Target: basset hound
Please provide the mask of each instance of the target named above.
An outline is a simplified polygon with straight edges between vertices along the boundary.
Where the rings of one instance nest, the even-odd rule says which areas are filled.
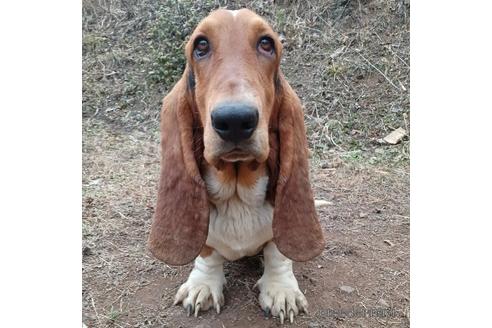
[[[164,100],[161,113],[161,168],[157,203],[149,239],[149,248],[155,257],[171,265],[184,265],[194,260],[194,267],[188,279],[178,290],[174,304],[182,303],[189,316],[213,308],[219,313],[224,304],[223,288],[225,281],[222,263],[264,252],[264,273],[256,284],[259,289],[259,304],[266,314],[292,321],[299,312],[307,310],[307,302],[293,273],[292,261],[307,261],[321,253],[324,247],[324,238],[318,219],[309,180],[308,150],[302,107],[299,99],[279,69],[283,45],[270,26],[259,16],[247,9],[235,11],[220,9],[213,12],[198,24],[185,48],[187,62],[184,74]]]

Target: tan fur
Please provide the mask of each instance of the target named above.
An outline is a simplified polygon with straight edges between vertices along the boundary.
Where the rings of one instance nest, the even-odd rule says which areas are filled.
[[[251,165],[247,164],[243,164],[239,166],[238,171],[238,183],[245,187],[251,187],[257,182],[258,178],[263,176],[267,176],[266,171],[266,163],[261,163],[252,170]]]
[[[206,245],[205,244],[200,253],[200,257],[205,258],[209,256],[213,253],[214,249],[213,248]]]
[[[216,166],[220,160],[220,155],[229,150],[226,145],[212,128],[210,117],[211,112],[216,105],[225,101],[239,101],[254,104],[260,111],[258,127],[251,139],[248,147],[249,151],[258,162],[264,162],[267,158],[269,153],[268,132],[269,119],[274,106],[275,96],[274,77],[277,72],[282,50],[282,45],[269,25],[262,19],[251,11],[243,9],[234,17],[226,10],[218,10],[212,13],[197,26],[186,47],[186,54],[189,66],[193,70],[197,83],[194,100],[199,111],[200,118],[204,131],[204,156],[209,164]],[[278,54],[272,59],[257,55],[255,46],[259,37],[267,34],[273,36]],[[207,60],[196,61],[193,56],[193,40],[204,35],[209,39],[213,53]]]
[[[213,171],[216,172],[217,177],[220,182],[224,184],[229,184],[236,180],[237,175],[237,171],[234,163],[223,163],[223,164],[219,171],[218,169]],[[209,169],[213,169],[215,168],[211,168]]]

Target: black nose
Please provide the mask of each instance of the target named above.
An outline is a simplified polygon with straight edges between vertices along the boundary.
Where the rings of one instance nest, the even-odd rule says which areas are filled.
[[[215,130],[222,139],[226,141],[230,141],[236,143],[247,139],[252,135],[258,124],[258,110],[252,106],[240,103],[229,103],[225,104],[222,104],[216,107],[211,113],[212,125]]]

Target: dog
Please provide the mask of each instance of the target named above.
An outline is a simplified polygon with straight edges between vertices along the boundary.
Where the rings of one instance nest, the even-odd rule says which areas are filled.
[[[181,303],[189,316],[214,307],[218,314],[224,305],[223,288],[225,281],[222,263],[264,252],[264,273],[257,283],[259,290],[259,304],[265,313],[279,318],[282,324],[287,317],[290,322],[302,311],[307,312],[308,304],[293,273],[292,261],[307,261],[320,254],[324,248],[324,239],[315,208],[309,177],[308,148],[302,108],[299,98],[286,80],[279,67],[282,53],[282,43],[266,21],[248,9],[234,10],[218,9],[201,21],[192,34],[185,48],[187,63],[182,77],[164,99],[161,114],[161,168],[157,203],[149,237],[149,249],[155,257],[171,265],[184,265],[194,260],[194,267],[187,280],[178,290],[173,304]]]

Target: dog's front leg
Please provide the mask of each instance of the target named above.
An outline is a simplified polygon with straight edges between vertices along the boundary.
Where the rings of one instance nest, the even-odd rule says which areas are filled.
[[[263,251],[264,255],[264,275],[258,280],[257,285],[260,291],[259,299],[260,305],[267,316],[271,313],[274,316],[279,317],[282,325],[286,316],[292,323],[295,315],[302,311],[307,312],[307,308],[308,304],[305,297],[298,287],[298,283],[293,273],[292,266],[292,261],[280,253],[273,242],[269,242],[265,247]]]
[[[215,250],[209,255],[204,257],[198,256],[195,260],[194,267],[188,279],[179,289],[176,295],[174,303],[176,305],[182,302],[183,306],[187,312],[188,316],[194,312],[196,318],[200,310],[205,311],[213,306],[219,314],[221,308],[224,304],[223,287],[225,280],[223,269],[224,258]]]

